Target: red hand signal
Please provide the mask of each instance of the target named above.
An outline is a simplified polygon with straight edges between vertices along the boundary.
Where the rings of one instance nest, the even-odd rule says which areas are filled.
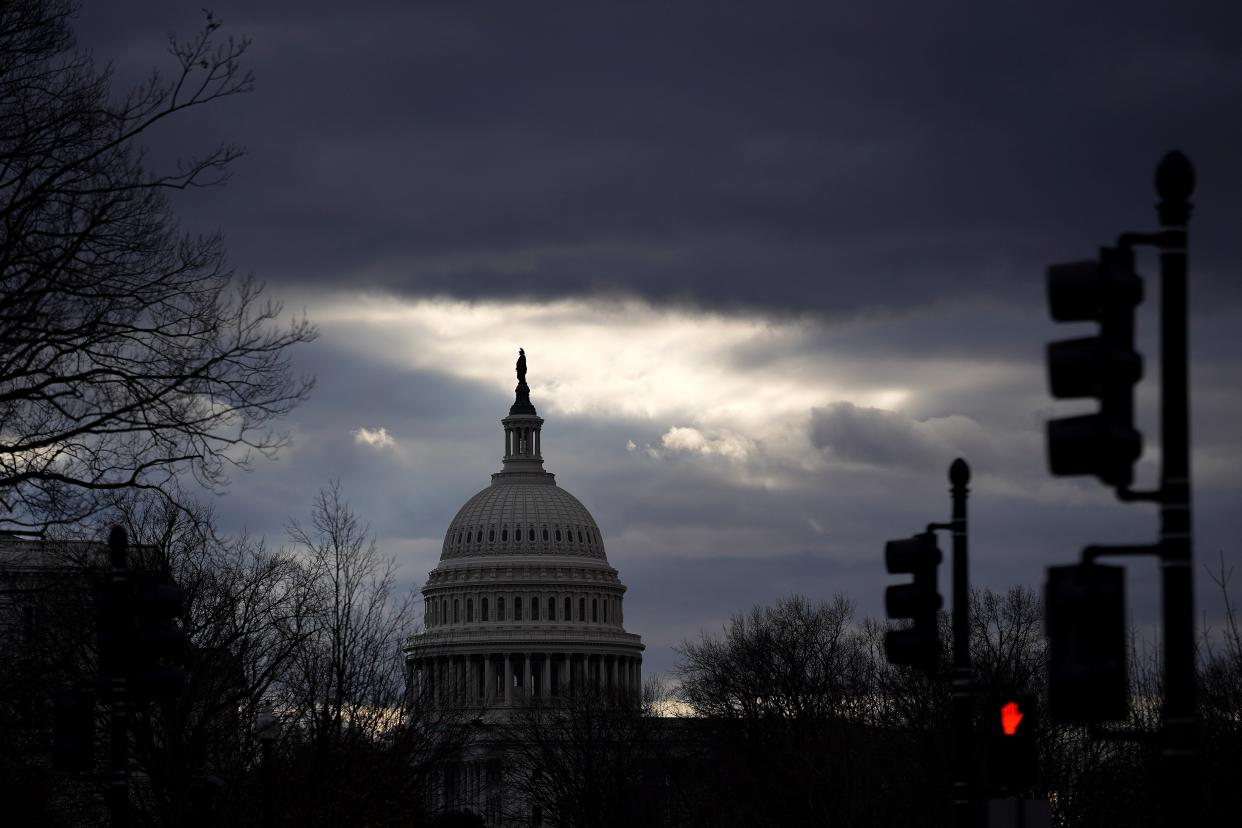
[[[1009,702],[1001,708],[1001,724],[1005,735],[1015,735],[1017,729],[1024,715],[1020,710],[1017,702]]]

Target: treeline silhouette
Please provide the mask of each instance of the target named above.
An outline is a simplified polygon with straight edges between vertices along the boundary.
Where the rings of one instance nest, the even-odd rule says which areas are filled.
[[[585,826],[675,825],[680,826],[944,826],[952,823],[949,805],[949,687],[909,668],[889,666],[883,652],[883,624],[857,617],[846,597],[820,603],[796,596],[735,616],[722,633],[684,644],[672,687],[650,685],[641,709],[616,710],[585,700],[555,714],[537,708],[513,722],[517,782],[540,807],[548,825]],[[1043,709],[1047,683],[1042,603],[1033,591],[1022,586],[1001,594],[982,589],[971,592],[971,651],[979,683],[974,714],[979,796],[1016,795],[1049,799],[1057,826],[1145,826],[1158,821],[1158,734],[1161,674],[1154,647],[1135,638],[1130,653],[1132,696],[1128,721],[1109,724],[1109,734],[1053,724],[1041,715],[1036,735],[1038,774],[1027,791],[1002,791],[995,787],[985,721],[1005,696],[1032,695]],[[1234,824],[1242,813],[1242,676],[1242,638],[1221,570],[1227,624],[1215,644],[1204,638],[1199,671],[1204,754],[1202,792],[1208,824]],[[948,676],[951,658],[948,618],[942,615],[942,675]],[[556,744],[574,746],[559,753]]]

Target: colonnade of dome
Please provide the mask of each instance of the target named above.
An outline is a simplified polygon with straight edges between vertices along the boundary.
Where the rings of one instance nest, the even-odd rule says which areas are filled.
[[[453,653],[415,657],[408,662],[412,683],[419,697],[442,706],[472,706],[495,707],[588,694],[615,698],[619,701],[637,698],[641,691],[641,658],[635,655],[564,651]]]

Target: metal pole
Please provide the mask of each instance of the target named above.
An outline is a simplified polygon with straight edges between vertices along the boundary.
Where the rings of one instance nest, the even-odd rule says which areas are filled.
[[[262,778],[263,784],[262,817],[262,823],[265,828],[270,828],[273,824],[273,810],[272,803],[273,793],[272,742],[271,738],[261,738],[261,744],[263,768]]]
[[[954,822],[957,828],[973,828],[976,821],[971,777],[973,768],[972,677],[969,647],[969,587],[966,504],[970,471],[966,462],[959,457],[950,465],[949,478],[951,483],[953,555],[953,635],[954,641],[952,687],[952,753]]]
[[[1159,195],[1158,214],[1164,230],[1161,246],[1161,368],[1162,378],[1161,447],[1162,454],[1160,543],[1162,560],[1165,687],[1161,744],[1163,822],[1167,826],[1194,824],[1198,803],[1198,727],[1195,698],[1192,540],[1189,433],[1187,318],[1187,225],[1190,212],[1189,198],[1194,188],[1194,169],[1181,152],[1171,152],[1163,158],[1156,172],[1156,188]]]
[[[110,721],[110,756],[111,764],[108,789],[108,797],[112,828],[126,828],[129,824],[128,793],[128,728],[125,667],[122,666],[120,675],[110,675],[111,706]],[[122,527],[113,527],[109,536],[110,561],[111,565],[110,577],[114,584],[127,582],[129,576],[127,565],[127,535]],[[131,642],[126,634],[122,645],[121,665],[129,664]]]

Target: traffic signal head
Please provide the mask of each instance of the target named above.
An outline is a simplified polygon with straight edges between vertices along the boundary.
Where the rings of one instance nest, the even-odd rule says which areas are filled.
[[[985,726],[988,737],[988,775],[991,786],[1007,795],[1014,795],[1035,787],[1038,769],[1035,733],[1038,727],[1036,698],[1026,694],[1002,693],[991,696]]]
[[[113,575],[98,584],[95,591],[96,635],[100,674],[106,682],[109,678],[121,678],[128,675],[133,657],[133,649],[136,632],[133,610],[133,584],[126,575]]]
[[[187,636],[177,622],[185,607],[185,591],[175,584],[159,582],[153,578],[147,578],[140,583],[136,591],[135,610],[138,631],[135,646],[135,656],[132,675],[135,693],[143,697],[159,698],[179,695],[185,689],[182,665],[187,644]]]
[[[1049,568],[1046,589],[1046,622],[1049,651],[1049,704],[1051,718],[1056,722],[1081,724],[1122,719],[1128,714],[1128,672],[1127,668],[1124,597],[1124,568],[1115,566],[1082,564]]]
[[[53,768],[63,772],[88,772],[93,769],[95,737],[95,695],[88,690],[83,688],[62,688],[53,695]]]
[[[1132,468],[1142,451],[1142,437],[1133,425],[1133,386],[1142,378],[1142,358],[1134,349],[1134,309],[1143,299],[1143,283],[1134,269],[1132,252],[1126,248],[1103,248],[1098,260],[1051,266],[1048,272],[1048,296],[1052,319],[1062,322],[1095,321],[1100,324],[1100,335],[1051,343],[1046,350],[1050,390],[1055,398],[1095,397],[1101,401],[1099,413],[1051,420],[1047,429],[1050,467],[1054,475],[1092,474],[1114,487],[1127,487],[1132,479]]]
[[[939,656],[939,642],[937,614],[943,603],[937,588],[937,570],[942,558],[933,533],[927,532],[909,538],[887,542],[885,549],[886,568],[891,574],[913,574],[913,582],[887,587],[885,599],[886,611],[890,619],[910,619],[914,622],[909,628],[886,633],[886,653],[890,663],[918,667],[931,675],[936,672]]]

